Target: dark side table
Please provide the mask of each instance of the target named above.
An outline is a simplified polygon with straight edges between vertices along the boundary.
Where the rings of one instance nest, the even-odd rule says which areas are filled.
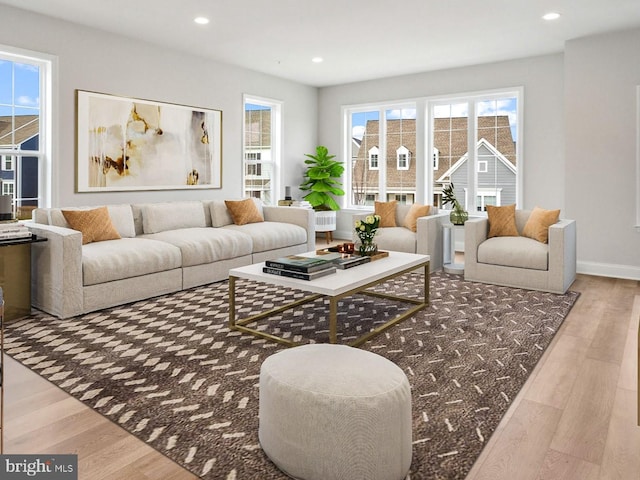
[[[0,241],[0,286],[3,290],[4,302],[4,320],[9,321],[31,314],[31,243],[47,241],[47,238],[34,236],[30,238],[13,239]]]

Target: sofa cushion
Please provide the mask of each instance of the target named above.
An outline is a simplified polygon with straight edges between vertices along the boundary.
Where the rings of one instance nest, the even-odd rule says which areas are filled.
[[[548,245],[526,237],[518,237],[504,236],[490,238],[481,243],[478,247],[477,258],[479,263],[498,265],[548,271]]]
[[[515,209],[515,204],[511,205],[505,206],[493,206],[489,205],[486,207],[487,211],[489,230],[488,237],[507,236],[519,236],[516,224]]]
[[[262,252],[307,243],[307,233],[305,229],[299,226],[287,223],[277,222],[266,222],[238,225],[229,225],[223,228],[226,229],[241,232],[247,235],[252,239],[253,249],[253,253]]]
[[[62,210],[62,213],[72,229],[80,231],[82,235],[82,244],[111,240],[116,240],[122,238],[114,227],[106,207],[99,207],[99,208],[87,210]]]
[[[381,217],[379,226],[380,228],[393,227],[397,227],[396,220],[396,211],[397,203],[396,199],[391,201],[387,202],[374,201],[374,213]]]
[[[167,243],[139,238],[122,238],[124,239],[87,244],[82,247],[82,260],[83,282],[84,286],[92,285],[180,268],[181,264],[181,257],[180,250],[176,247]],[[109,296],[109,290],[105,288],[105,296]]]
[[[548,231],[550,226],[558,222],[560,210],[546,210],[535,206],[522,231],[522,235],[544,243],[548,243]]]
[[[170,230],[174,230],[184,228],[207,227],[204,203],[197,201],[187,201],[185,202],[172,202],[147,204],[142,207],[143,230],[145,234],[152,234]]]
[[[135,236],[134,221],[131,206],[127,204],[121,204],[117,205],[107,205],[109,216],[113,225],[121,237],[131,238]],[[68,228],[72,228],[65,218],[60,208],[52,208],[48,210],[48,223],[51,225]],[[75,211],[96,209],[95,205],[94,207],[75,207],[63,208],[67,211]]]
[[[258,210],[254,201],[250,198],[237,201],[229,200],[225,200],[225,204],[233,220],[233,223],[237,225],[243,225],[251,223],[257,223],[265,221],[262,215]]]
[[[166,231],[154,234],[145,235],[141,238],[163,241],[180,249],[182,260],[182,266],[187,267],[206,264],[220,260],[224,260],[252,254],[252,238],[240,232],[217,228],[205,227],[207,228],[190,228]]]
[[[429,215],[430,209],[430,205],[423,205],[414,203],[411,206],[402,224],[406,228],[410,229],[411,231],[416,232],[417,228],[417,218]]]

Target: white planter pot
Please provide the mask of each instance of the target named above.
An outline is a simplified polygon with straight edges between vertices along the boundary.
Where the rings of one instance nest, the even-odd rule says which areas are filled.
[[[336,211],[315,211],[315,228],[316,232],[328,232],[336,230],[336,224],[337,220]]]

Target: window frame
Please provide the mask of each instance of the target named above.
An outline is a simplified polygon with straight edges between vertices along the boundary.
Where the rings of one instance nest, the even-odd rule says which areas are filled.
[[[59,195],[58,169],[54,169],[54,160],[57,156],[57,146],[54,147],[53,137],[58,128],[54,123],[54,113],[57,107],[57,78],[58,60],[56,56],[48,54],[0,44],[0,61],[35,65],[40,69],[39,88],[39,129],[38,150],[29,150],[0,148],[0,155],[13,155],[13,171],[20,171],[20,161],[22,157],[34,157],[38,159],[38,191],[37,198],[23,198],[19,187],[14,186],[15,198],[19,200],[36,200],[38,207],[51,207],[53,201],[58,199]]]
[[[255,166],[260,165],[260,175],[264,167],[268,163],[271,167],[271,173],[269,193],[271,198],[270,202],[264,201],[265,205],[276,205],[280,196],[280,187],[282,184],[282,147],[283,143],[282,136],[283,102],[278,100],[247,94],[243,94],[242,114],[242,147],[243,153],[241,189],[244,197],[249,196],[254,196],[251,191],[247,189],[248,171],[247,166],[251,164]],[[265,160],[260,152],[247,152],[246,137],[246,104],[257,105],[267,107],[271,109],[270,143],[271,160]],[[258,158],[252,160],[246,157],[252,153],[258,153]]]

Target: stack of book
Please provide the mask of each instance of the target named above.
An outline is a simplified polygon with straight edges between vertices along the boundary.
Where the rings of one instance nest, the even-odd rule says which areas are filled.
[[[332,260],[336,267],[340,269],[346,269],[350,268],[367,263],[371,261],[371,256],[363,256],[355,254],[351,254],[341,253],[339,257]]]
[[[271,274],[306,280],[313,280],[336,272],[337,268],[332,259],[337,257],[327,258],[323,258],[319,256],[307,257],[303,256],[291,255],[286,257],[282,257],[275,260],[267,260],[263,268],[263,272]]]
[[[0,241],[6,241],[10,240],[31,238],[32,234],[24,224],[20,223],[16,220],[12,221],[4,221],[0,222]]]

